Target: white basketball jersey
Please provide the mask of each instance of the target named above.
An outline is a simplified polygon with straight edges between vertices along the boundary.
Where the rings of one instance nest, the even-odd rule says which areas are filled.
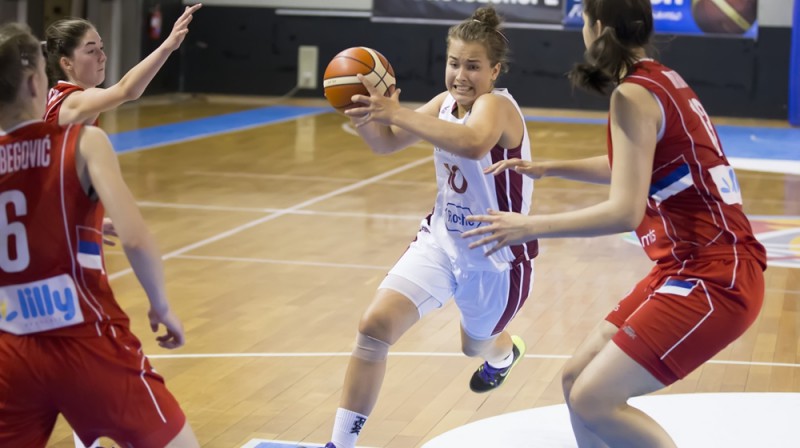
[[[469,249],[468,244],[477,238],[465,239],[461,237],[463,232],[476,228],[480,223],[468,223],[465,218],[470,215],[486,214],[488,209],[518,212],[525,215],[529,214],[533,185],[533,180],[510,169],[496,176],[482,173],[485,168],[500,160],[516,158],[531,160],[529,135],[526,127],[520,145],[515,148],[503,148],[496,145],[481,160],[474,160],[453,154],[437,147],[434,152],[438,191],[434,210],[431,218],[430,229],[437,241],[448,255],[453,263],[463,270],[483,270],[504,271],[519,261],[535,258],[539,246],[535,240],[522,245],[507,247],[489,257],[484,256],[486,249]],[[439,111],[439,118],[449,122],[463,124],[470,119],[470,112],[460,119],[456,115],[457,105],[453,95],[448,95]],[[494,89],[492,94],[503,96],[513,103],[524,123],[524,117],[516,102],[506,89]]]

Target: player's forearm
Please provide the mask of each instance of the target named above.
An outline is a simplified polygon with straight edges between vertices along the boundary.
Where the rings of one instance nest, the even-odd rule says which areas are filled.
[[[598,156],[590,158],[564,161],[559,160],[553,161],[542,162],[545,172],[545,176],[552,177],[559,177],[567,179],[590,183],[609,184],[611,177],[611,170],[606,156]]]
[[[484,138],[468,126],[462,124],[452,123],[408,109],[403,109],[394,114],[393,121],[396,126],[411,133],[445,151],[467,158],[478,159],[487,153],[492,147],[492,143],[484,143]]]
[[[148,234],[139,237],[132,241],[122,241],[123,248],[134,272],[146,293],[152,308],[161,311],[167,310],[169,306],[166,296],[163,267],[161,256],[156,246],[154,239]]]
[[[122,89],[127,100],[131,100],[138,99],[143,94],[147,87],[172,53],[172,51],[162,46],[154,51],[125,74],[116,86]]]

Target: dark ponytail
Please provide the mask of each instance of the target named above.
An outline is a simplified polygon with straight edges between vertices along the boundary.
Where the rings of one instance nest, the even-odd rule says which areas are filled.
[[[576,65],[568,75],[574,86],[608,95],[631,69],[637,60],[636,48],[651,49],[649,44],[653,29],[652,8],[649,0],[585,0],[584,10],[589,20],[589,26],[593,26],[599,20],[603,27],[598,37],[587,49],[584,55],[585,62]]]

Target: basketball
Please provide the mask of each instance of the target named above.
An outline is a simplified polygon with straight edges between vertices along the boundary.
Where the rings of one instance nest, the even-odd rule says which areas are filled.
[[[365,87],[356,75],[361,74],[365,76],[367,81],[377,88],[380,93],[385,95],[396,82],[393,68],[385,57],[376,50],[365,47],[353,47],[342,51],[331,60],[324,73],[323,80],[324,95],[328,101],[337,111],[342,112],[357,105],[351,102],[351,97],[356,94],[369,95]]]
[[[751,28],[757,17],[757,0],[692,0],[692,12],[695,22],[702,31],[709,33],[736,34],[743,34]]]

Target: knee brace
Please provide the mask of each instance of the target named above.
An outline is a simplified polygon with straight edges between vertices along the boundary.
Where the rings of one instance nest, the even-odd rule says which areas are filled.
[[[385,361],[387,357],[390,345],[385,342],[363,334],[358,332],[356,340],[356,344],[353,352],[353,356],[366,361],[375,362]]]

